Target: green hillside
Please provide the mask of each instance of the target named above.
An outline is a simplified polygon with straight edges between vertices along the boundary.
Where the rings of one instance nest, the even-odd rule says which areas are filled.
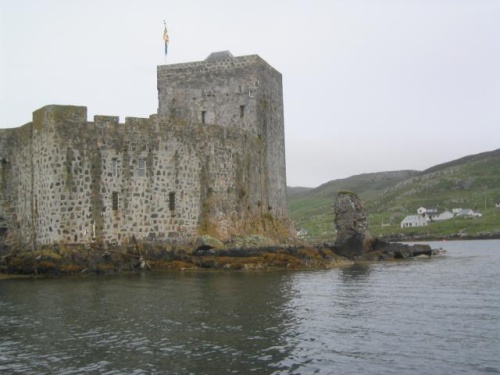
[[[417,175],[420,172],[412,171],[396,171],[392,172],[387,172],[364,174],[338,180],[331,181],[316,188],[288,195],[289,215],[294,222],[297,229],[303,228],[308,231],[308,237],[314,239],[332,238],[333,232],[333,215],[332,206],[337,193],[342,190],[347,190],[356,192],[361,198],[364,201],[380,196],[385,189],[398,183]]]
[[[288,203],[290,216],[298,229],[307,229],[306,239],[315,240],[332,240],[334,236],[333,229],[333,215],[332,206],[339,190],[349,190],[358,194],[364,203],[370,223],[370,229],[375,235],[402,234],[411,235],[418,234],[440,236],[450,235],[454,233],[477,234],[483,232],[500,231],[500,213],[495,210],[495,202],[500,202],[500,149],[493,151],[469,156],[446,163],[438,165],[421,172],[411,171],[382,172],[355,176],[344,179],[331,181],[316,188],[290,195]],[[427,207],[436,207],[439,211],[450,210],[454,208],[469,208],[479,211],[484,216],[476,219],[453,219],[438,223],[432,223],[425,228],[401,229],[400,223],[406,215],[416,214],[417,209],[422,206]]]

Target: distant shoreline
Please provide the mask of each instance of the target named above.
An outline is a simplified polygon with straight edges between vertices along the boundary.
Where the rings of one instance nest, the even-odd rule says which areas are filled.
[[[493,233],[473,235],[469,234],[453,234],[444,236],[428,235],[409,235],[399,234],[382,236],[378,237],[386,241],[393,242],[433,241],[445,241],[468,240],[485,240],[500,239],[500,232],[493,232]]]

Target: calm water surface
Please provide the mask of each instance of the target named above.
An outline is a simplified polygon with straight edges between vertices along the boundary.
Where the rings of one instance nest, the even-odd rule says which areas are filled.
[[[220,272],[194,272],[124,276],[0,281],[0,374],[342,374],[467,374],[500,373],[500,240],[432,243],[433,247],[447,249],[446,255],[436,258],[366,265],[325,271],[256,273]]]

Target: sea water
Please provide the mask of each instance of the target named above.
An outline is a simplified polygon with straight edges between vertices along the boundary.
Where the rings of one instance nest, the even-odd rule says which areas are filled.
[[[431,247],[446,249],[445,255],[431,258],[359,265],[329,270],[301,272],[277,272],[195,271],[160,273],[153,272],[119,276],[94,276],[0,281],[0,373],[7,374],[465,374],[500,373],[500,240],[481,241],[433,242]]]

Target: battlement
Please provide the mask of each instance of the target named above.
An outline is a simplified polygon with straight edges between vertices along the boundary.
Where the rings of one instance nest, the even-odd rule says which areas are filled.
[[[55,126],[59,124],[68,124],[81,125],[87,123],[87,107],[82,106],[60,105],[47,105],[33,112],[33,125],[35,129],[48,126]]]
[[[206,233],[223,240],[240,234],[260,234],[275,237],[288,236],[282,85],[281,74],[257,55],[235,57],[228,51],[211,53],[204,61],[158,66],[158,113],[147,118],[125,117],[122,124],[118,116],[97,115],[87,121],[87,106],[48,105],[33,112],[33,121],[20,128],[0,131],[0,167],[3,176],[0,194],[0,216],[7,218],[9,239],[20,244],[34,246],[63,243],[87,244],[92,242],[127,243],[133,239],[148,241],[185,241],[191,244],[196,236]]]

